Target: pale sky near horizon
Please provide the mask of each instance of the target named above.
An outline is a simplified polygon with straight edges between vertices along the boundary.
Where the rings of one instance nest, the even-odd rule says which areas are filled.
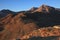
[[[60,8],[60,0],[56,1],[58,0],[0,0],[0,10],[4,9],[8,9],[14,11],[18,11],[27,10],[31,8],[32,7],[39,7],[43,4],[44,4],[58,8]]]

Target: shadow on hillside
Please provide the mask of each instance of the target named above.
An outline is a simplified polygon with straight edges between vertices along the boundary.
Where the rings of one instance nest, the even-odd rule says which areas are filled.
[[[52,36],[48,37],[32,37],[27,40],[60,40],[59,38],[60,38],[59,36]]]
[[[0,32],[4,30],[4,28],[3,24],[0,24]]]
[[[59,13],[51,13],[53,14],[49,13],[44,13],[40,12],[36,12],[34,13],[27,13],[23,14],[27,16],[24,17],[21,17],[25,23],[29,23],[30,20],[33,20],[31,21],[35,23],[40,27],[45,27],[49,26],[60,25],[60,17]]]

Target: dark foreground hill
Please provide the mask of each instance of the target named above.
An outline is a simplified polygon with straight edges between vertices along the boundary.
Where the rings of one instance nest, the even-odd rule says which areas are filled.
[[[2,11],[0,11],[0,40],[16,40],[16,39],[21,39],[21,37],[25,36],[27,34],[29,33],[30,34],[30,31],[32,33],[34,30],[37,30],[41,28],[45,28],[45,27],[52,27],[51,29],[53,28],[54,31],[52,31],[55,34],[55,33],[58,33],[56,34],[57,36],[60,36],[60,35],[57,35],[60,34],[60,29],[58,30],[58,28],[60,28],[60,9],[45,5],[43,5],[41,7],[37,8],[36,7],[33,7],[33,8],[27,11],[15,12],[9,10],[2,10]],[[53,26],[58,26],[57,29],[54,29]],[[55,35],[53,35],[50,32],[51,36],[55,36]],[[49,34],[46,34],[47,35],[47,39]],[[41,34],[42,32],[44,32],[43,30],[42,32],[39,32]],[[40,36],[40,38],[43,36]],[[46,33],[42,34],[43,35]],[[47,32],[48,30],[46,31]],[[44,39],[44,38],[41,38]],[[58,40],[58,38],[57,39]],[[48,29],[48,28],[47,28]],[[46,29],[45,30],[46,30]],[[57,31],[56,30],[57,30]],[[34,33],[33,33],[34,34]],[[37,35],[38,36],[38,35]],[[45,37],[45,36],[44,36]],[[54,38],[55,38],[55,37]],[[53,40],[53,39],[52,39]],[[59,40],[60,40],[60,39]]]

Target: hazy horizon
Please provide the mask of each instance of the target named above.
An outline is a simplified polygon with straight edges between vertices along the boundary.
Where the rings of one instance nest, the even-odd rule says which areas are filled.
[[[14,11],[18,11],[27,10],[31,8],[32,7],[38,7],[42,5],[43,4],[45,4],[53,7],[60,8],[60,4],[59,6],[60,2],[60,0],[59,1],[55,0],[0,0],[0,10],[4,9],[8,9]]]

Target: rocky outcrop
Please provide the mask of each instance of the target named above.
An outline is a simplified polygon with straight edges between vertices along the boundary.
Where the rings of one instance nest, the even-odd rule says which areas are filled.
[[[51,27],[47,27],[49,28],[41,28],[37,30],[34,30],[28,34],[27,34],[20,38],[23,39],[28,39],[34,37],[41,37],[41,39],[44,38],[46,39],[47,37],[55,37],[53,36],[58,37],[60,38],[60,29]],[[50,40],[52,40],[51,38]],[[49,39],[50,38],[48,38],[48,39]],[[56,40],[57,40],[58,39],[56,39]],[[54,38],[54,39],[55,39],[55,38]]]

